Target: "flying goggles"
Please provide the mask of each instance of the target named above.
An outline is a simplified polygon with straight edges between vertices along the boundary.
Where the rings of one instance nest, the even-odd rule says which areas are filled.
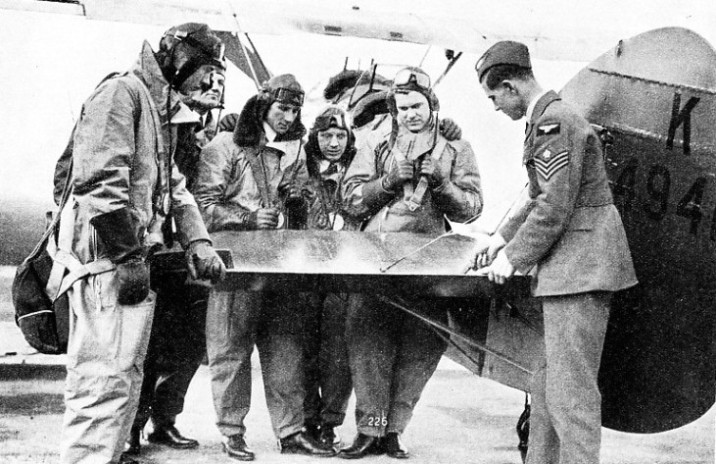
[[[209,62],[203,64],[210,64],[226,70],[225,57],[225,44],[216,38],[210,36],[203,30],[199,30],[188,33],[184,31],[178,31],[173,34],[173,37],[199,51]]]
[[[279,87],[274,89],[264,89],[263,92],[267,93],[272,99],[272,100],[297,106],[298,107],[302,107],[304,102],[304,92],[301,90],[290,89],[290,88]]]
[[[208,34],[203,28],[193,32],[188,32],[180,30],[168,35],[189,46],[194,53],[189,53],[189,59],[181,68],[177,70],[172,81],[173,86],[178,87],[197,70],[202,66],[209,65],[217,67],[223,70],[226,70],[225,55],[225,45],[215,36]],[[172,50],[176,50],[175,46]]]
[[[317,117],[313,126],[313,130],[317,132],[324,131],[332,127],[345,130],[350,131],[351,124],[347,120],[346,114],[341,109],[330,107]]]
[[[420,70],[413,68],[406,68],[399,71],[394,78],[392,87],[395,89],[403,87],[412,88],[420,88],[426,90],[431,90],[431,81],[428,75]]]

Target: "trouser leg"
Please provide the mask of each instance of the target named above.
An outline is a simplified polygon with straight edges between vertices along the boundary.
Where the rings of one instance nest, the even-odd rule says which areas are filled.
[[[608,320],[611,297],[610,292],[594,292],[582,294],[543,298],[545,335],[545,404],[547,415],[559,442],[558,455],[550,457],[551,461],[563,464],[571,463],[598,464],[601,441],[601,396],[598,386],[598,374]]]
[[[209,291],[206,287],[195,285],[183,285],[171,300],[172,308],[168,313],[172,319],[161,321],[168,329],[162,357],[161,374],[156,382],[152,411],[152,419],[156,426],[174,425],[176,417],[183,411],[184,400],[190,384],[206,353],[206,332],[205,327],[208,295]]]
[[[302,430],[304,423],[303,409],[305,392],[304,387],[303,342],[304,308],[296,304],[297,296],[282,296],[273,294],[265,296],[261,324],[257,336],[257,342],[262,370],[267,406],[275,435],[280,439],[291,435]]]
[[[304,412],[306,425],[320,426],[322,405],[321,392],[321,380],[322,372],[319,360],[320,360],[322,334],[321,327],[323,301],[326,296],[322,294],[314,293],[307,296],[304,333],[303,340],[305,387]]]
[[[66,410],[64,415],[60,462],[64,464],[107,464],[117,462],[122,451],[136,412],[142,380],[143,366],[150,333],[156,296],[151,292],[148,298],[136,305],[124,306],[117,304],[117,291],[114,281],[115,270],[75,282],[68,294],[71,309],[70,334],[67,357],[67,376],[65,384],[65,396]]]
[[[442,356],[447,347],[447,343],[441,338],[425,323],[410,314],[401,314],[401,320],[400,343],[394,369],[387,431],[401,433],[405,430],[412,416],[415,407],[428,381],[435,371]],[[432,319],[445,323],[447,319],[446,311],[440,308],[438,300],[428,300],[414,305],[414,308]]]
[[[346,334],[348,347],[350,368],[356,396],[356,422],[358,432],[370,436],[384,436],[387,423],[387,417],[390,401],[391,384],[396,353],[396,343],[393,328],[395,324],[395,313],[391,308],[379,303],[374,297],[364,294],[355,294],[350,296],[346,324]]]
[[[559,450],[559,440],[551,420],[550,420],[546,405],[546,366],[544,360],[539,363],[539,366],[533,376],[530,389],[531,401],[529,424],[529,430],[528,449],[526,459],[526,464],[555,464],[558,462]]]
[[[346,338],[346,316],[348,301],[348,294],[328,294],[323,305],[321,328],[320,371],[320,382],[323,407],[321,413],[321,422],[334,427],[341,425],[345,419],[346,411],[353,386],[351,376]]]
[[[212,291],[209,297],[206,322],[207,350],[211,377],[212,393],[219,431],[225,436],[245,433],[244,419],[250,409],[251,393],[251,355],[255,341],[256,326],[261,307],[262,294],[240,291]]]
[[[137,410],[133,424],[133,427],[142,430],[152,415],[152,405],[154,401],[154,388],[157,382],[159,372],[159,368],[156,357],[157,353],[155,348],[152,346],[153,336],[150,334],[150,340],[146,358],[144,364],[143,379],[141,387]]]

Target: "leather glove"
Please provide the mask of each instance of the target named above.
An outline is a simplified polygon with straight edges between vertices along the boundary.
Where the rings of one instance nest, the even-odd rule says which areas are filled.
[[[426,176],[428,180],[428,184],[431,189],[438,189],[444,184],[445,180],[442,173],[437,164],[430,156],[426,156],[424,160],[421,163],[420,169],[420,173],[422,176]]]
[[[454,120],[447,118],[440,120],[439,126],[440,134],[444,137],[449,141],[452,141],[461,139],[462,133],[461,129]]]
[[[303,197],[300,188],[293,182],[281,186],[281,190],[280,194],[285,200],[285,204],[295,204],[303,202]]]
[[[224,279],[226,272],[225,265],[212,246],[207,240],[198,240],[190,243],[186,251],[186,262],[189,273],[193,279],[209,280],[214,284]]]
[[[150,276],[149,267],[141,257],[133,257],[124,262],[117,264],[115,277],[117,284],[118,297],[117,300],[120,305],[135,305],[143,301],[148,297],[150,288]]]
[[[135,305],[146,299],[149,293],[150,283],[149,269],[144,260],[144,251],[137,236],[129,208],[126,207],[93,217],[90,221],[101,241],[103,255],[116,265],[115,281],[117,285],[118,297],[117,302],[122,305]]]
[[[249,218],[249,223],[250,229],[275,229],[278,224],[278,219],[279,211],[275,208],[261,208],[250,213]]]
[[[137,235],[133,222],[129,208],[126,207],[96,216],[90,219],[90,223],[94,228],[101,242],[101,257],[105,257],[117,264],[142,255],[142,247]]]
[[[382,180],[382,187],[388,191],[394,191],[405,182],[413,179],[413,164],[406,159],[404,160],[393,164],[390,171]]]
[[[238,122],[239,116],[237,113],[230,113],[222,117],[218,125],[218,131],[221,132],[230,131],[228,132],[233,132]]]

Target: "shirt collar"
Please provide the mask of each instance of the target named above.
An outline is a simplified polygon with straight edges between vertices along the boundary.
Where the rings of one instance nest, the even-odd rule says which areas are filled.
[[[268,142],[273,142],[278,134],[272,129],[272,127],[265,121],[264,120],[263,125],[264,132]]]
[[[335,161],[331,161],[326,159],[322,159],[319,163],[319,172],[322,174],[329,175],[336,172],[342,170],[343,166],[341,160]]]
[[[180,101],[178,102],[177,111],[172,115],[171,122],[173,124],[186,124],[190,123],[197,124],[201,123],[201,115],[190,109],[187,105]]]
[[[549,92],[549,90],[544,90],[536,96],[529,104],[525,116],[527,121],[530,122],[532,118],[533,113],[537,103],[541,98]]]

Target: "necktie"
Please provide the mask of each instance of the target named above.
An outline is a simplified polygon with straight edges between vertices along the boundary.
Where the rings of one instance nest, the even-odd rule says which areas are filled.
[[[208,111],[204,122],[204,126],[205,128],[209,128],[212,126],[213,122],[213,113],[212,111]]]

